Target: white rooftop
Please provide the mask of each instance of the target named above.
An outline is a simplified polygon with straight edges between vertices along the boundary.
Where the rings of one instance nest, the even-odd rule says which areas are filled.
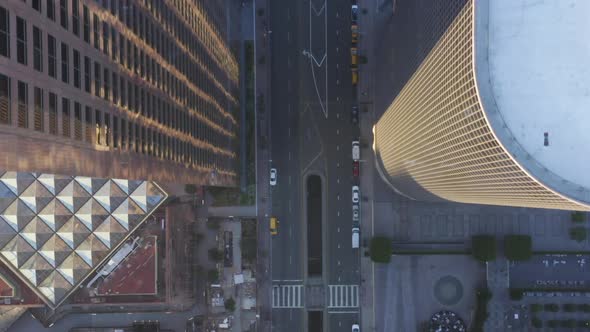
[[[510,131],[528,154],[550,171],[565,179],[590,189],[590,137],[590,38],[590,0],[489,0],[489,38],[488,53],[491,84],[497,107]],[[544,133],[548,133],[548,146],[544,146]]]

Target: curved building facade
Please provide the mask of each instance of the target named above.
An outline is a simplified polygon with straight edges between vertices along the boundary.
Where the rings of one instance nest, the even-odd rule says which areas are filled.
[[[527,1],[505,1],[474,0],[468,1],[374,127],[374,147],[380,174],[396,191],[412,199],[427,200],[447,200],[468,203],[590,211],[590,175],[585,174],[589,164],[590,131],[584,129],[585,109],[590,103],[590,95],[587,91],[589,50],[577,36],[590,32],[590,25],[581,13],[588,12],[590,4],[580,1],[571,1],[542,3],[534,8],[528,8]]]

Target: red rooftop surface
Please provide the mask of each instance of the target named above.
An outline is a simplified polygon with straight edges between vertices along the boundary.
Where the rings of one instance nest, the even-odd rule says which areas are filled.
[[[44,302],[36,295],[34,291],[29,288],[29,286],[22,282],[4,263],[0,262],[0,305],[18,305],[30,307],[40,307],[44,306]]]
[[[102,281],[98,287],[97,292],[99,296],[134,295],[157,295],[157,248],[155,235],[143,239],[142,244],[135,249]]]

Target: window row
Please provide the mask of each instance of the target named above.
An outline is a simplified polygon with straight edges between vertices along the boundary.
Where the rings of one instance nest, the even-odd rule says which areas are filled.
[[[17,81],[16,88],[16,123],[17,127],[38,131],[117,149],[121,149],[189,165],[195,167],[199,166],[231,171],[233,167],[233,158],[224,154],[218,154],[209,149],[204,149],[152,128],[146,127],[136,122],[91,107],[51,92],[45,92],[42,88],[31,86],[25,82]],[[0,74],[0,123],[10,125],[12,121],[11,105],[12,101],[11,79],[4,75]],[[32,100],[32,105],[29,105],[29,93],[33,93]]]

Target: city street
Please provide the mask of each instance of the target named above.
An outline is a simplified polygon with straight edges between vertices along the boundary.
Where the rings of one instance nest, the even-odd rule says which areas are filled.
[[[270,141],[271,149],[270,167],[277,168],[277,185],[271,188],[272,214],[280,220],[278,234],[272,239],[272,260],[273,304],[272,319],[274,331],[305,331],[307,327],[307,305],[315,299],[306,298],[305,286],[311,283],[324,287],[320,307],[324,309],[324,331],[341,331],[359,320],[358,286],[360,282],[360,250],[351,248],[352,208],[351,195],[352,171],[351,143],[359,134],[359,129],[350,123],[350,112],[356,98],[351,82],[350,63],[350,26],[351,18],[349,2],[316,0],[299,2],[281,0],[271,2],[269,30],[272,72]],[[308,246],[306,188],[308,175],[319,175],[322,180],[322,243]],[[307,270],[307,256],[322,257],[321,275],[310,275]],[[322,253],[309,253],[307,248],[321,248]]]

